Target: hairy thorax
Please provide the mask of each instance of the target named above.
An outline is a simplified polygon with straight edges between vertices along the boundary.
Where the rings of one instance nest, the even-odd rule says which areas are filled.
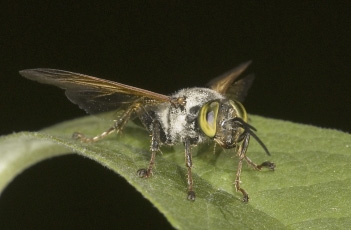
[[[223,96],[215,91],[207,88],[186,88],[175,93],[170,97],[177,98],[185,98],[186,102],[184,106],[170,106],[168,103],[158,106],[158,110],[156,112],[156,116],[160,122],[162,128],[166,136],[166,141],[165,139],[164,144],[172,145],[178,142],[184,142],[184,138],[188,138],[192,140],[192,144],[202,143],[208,137],[202,133],[199,129],[197,123],[197,119],[200,108],[207,102],[212,100],[219,99],[223,99]]]

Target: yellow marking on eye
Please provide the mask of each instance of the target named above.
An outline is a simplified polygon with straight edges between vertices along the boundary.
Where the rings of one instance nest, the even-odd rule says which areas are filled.
[[[241,118],[242,119],[246,122],[248,121],[248,118],[247,113],[243,105],[238,101],[234,100],[235,101],[231,100],[230,101],[231,106],[232,104],[234,111],[235,109],[235,114],[236,116]]]
[[[198,118],[199,125],[202,131],[209,137],[214,137],[216,133],[216,128],[217,118],[219,107],[219,103],[216,101],[212,102],[210,102],[203,105],[200,111]]]

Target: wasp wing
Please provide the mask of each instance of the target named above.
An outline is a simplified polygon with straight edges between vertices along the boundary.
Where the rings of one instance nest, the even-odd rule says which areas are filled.
[[[251,63],[251,61],[247,61],[249,62],[244,63],[222,75],[210,81],[207,85],[210,88],[224,95],[229,99],[233,99],[238,101],[243,102],[247,94],[248,90],[251,86],[254,79],[254,75],[250,74],[243,77],[241,75],[247,68]]]
[[[123,109],[132,103],[138,100],[150,103],[154,103],[169,102],[169,97],[164,95],[138,88],[107,80],[72,72],[54,69],[38,68],[40,69],[29,69],[20,71],[21,75],[31,80],[37,81],[41,83],[53,85],[65,89],[65,93],[68,98],[82,109],[91,114],[110,111],[118,109]]]

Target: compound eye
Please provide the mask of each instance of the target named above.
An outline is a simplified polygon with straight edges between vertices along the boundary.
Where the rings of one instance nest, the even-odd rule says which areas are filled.
[[[214,102],[209,102],[202,106],[198,118],[198,122],[201,129],[208,137],[214,137],[216,133],[216,128],[217,118],[219,107],[219,103],[216,101],[212,101]]]
[[[248,121],[247,114],[247,113],[243,105],[239,102],[234,100],[230,100],[230,104],[231,104],[234,110],[233,113],[233,117],[238,117],[242,119],[246,122]]]

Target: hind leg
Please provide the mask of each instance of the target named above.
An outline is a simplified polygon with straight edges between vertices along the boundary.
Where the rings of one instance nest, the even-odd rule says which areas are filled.
[[[95,142],[102,139],[112,133],[117,132],[121,132],[129,120],[132,113],[138,109],[139,109],[140,105],[139,103],[135,103],[127,109],[118,119],[114,121],[114,125],[104,132],[96,136],[91,138],[87,138],[84,134],[77,132],[73,133],[72,137],[77,140],[80,140],[81,142],[90,143]]]

